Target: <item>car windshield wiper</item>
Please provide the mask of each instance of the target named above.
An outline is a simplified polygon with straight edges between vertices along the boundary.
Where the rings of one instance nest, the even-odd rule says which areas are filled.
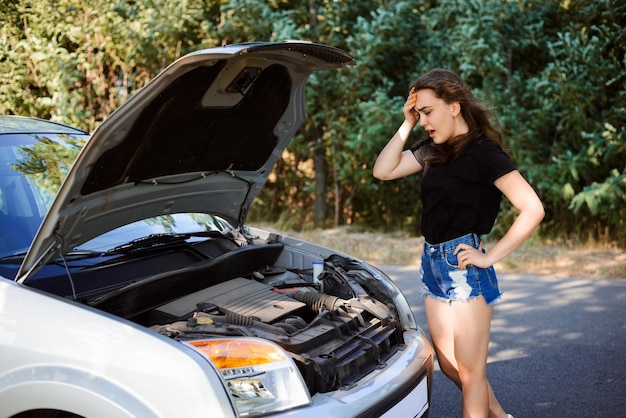
[[[77,248],[73,250],[66,253],[63,258],[67,260],[77,260],[89,258],[94,258],[99,257],[103,255],[102,251],[85,250],[83,249]]]
[[[203,232],[183,233],[161,233],[148,235],[148,236],[136,239],[108,250],[104,253],[105,255],[118,254],[124,254],[139,250],[147,249],[151,249],[163,246],[169,246],[184,243],[192,237],[226,237],[218,231],[201,231]]]

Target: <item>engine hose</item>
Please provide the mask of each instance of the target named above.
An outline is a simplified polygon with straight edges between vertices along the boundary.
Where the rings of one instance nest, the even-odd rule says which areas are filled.
[[[304,303],[311,309],[315,311],[319,312],[325,308],[325,309],[330,311],[334,310],[336,305],[338,301],[341,303],[347,303],[347,301],[334,296],[326,295],[321,293],[315,292],[297,292],[293,294],[294,298]]]
[[[234,313],[226,313],[224,317],[225,322],[231,324],[241,326],[249,327],[254,325],[255,319],[251,317],[241,315]]]
[[[282,328],[264,323],[255,318],[241,315],[234,313],[228,313],[225,315],[214,315],[201,312],[195,314],[196,318],[201,317],[206,318],[210,318],[213,322],[228,325],[259,328],[269,332],[276,333],[281,335],[285,335],[288,333]]]

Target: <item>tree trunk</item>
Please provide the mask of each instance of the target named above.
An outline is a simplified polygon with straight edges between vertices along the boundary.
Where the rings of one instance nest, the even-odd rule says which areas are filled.
[[[315,187],[313,217],[314,227],[319,228],[323,228],[326,215],[326,191],[327,187],[326,182],[326,154],[323,140],[319,139],[315,144],[313,153],[314,157]]]

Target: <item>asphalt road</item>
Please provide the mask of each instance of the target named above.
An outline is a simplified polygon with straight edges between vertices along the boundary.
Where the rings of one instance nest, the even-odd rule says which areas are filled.
[[[590,279],[506,274],[499,276],[500,288],[505,294],[494,310],[488,366],[488,378],[499,400],[507,412],[518,418],[575,418],[579,417],[626,418],[626,279]],[[435,367],[430,418],[460,418],[461,402],[460,391]],[[416,283],[418,273],[415,267],[381,266],[383,270],[397,283],[409,300],[418,323],[428,335],[422,300]]]

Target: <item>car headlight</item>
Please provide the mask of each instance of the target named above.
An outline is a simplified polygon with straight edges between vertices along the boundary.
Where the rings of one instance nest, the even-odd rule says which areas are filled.
[[[302,377],[291,358],[278,346],[268,341],[252,338],[233,338],[229,339],[218,339],[189,341],[188,344],[210,359],[219,371],[228,389],[239,416],[254,416],[282,411],[292,408],[311,404],[311,399]]]

